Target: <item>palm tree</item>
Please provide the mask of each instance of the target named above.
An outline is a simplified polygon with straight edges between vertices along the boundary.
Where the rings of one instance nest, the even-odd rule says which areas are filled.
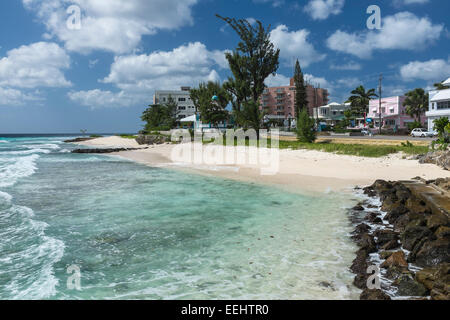
[[[421,115],[427,111],[428,105],[429,94],[425,92],[423,88],[417,88],[411,91],[410,91],[405,94],[406,98],[403,104],[406,108],[406,113],[412,117],[417,117],[418,122],[421,123]]]
[[[366,91],[366,89],[361,85],[351,92],[352,96],[346,101],[351,103],[351,107],[353,114],[357,116],[361,116],[368,112],[369,105],[369,101],[373,98],[377,97],[379,96],[375,93],[375,89],[370,89]]]

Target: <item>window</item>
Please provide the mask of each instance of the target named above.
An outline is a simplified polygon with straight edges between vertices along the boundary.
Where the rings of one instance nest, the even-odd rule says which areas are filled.
[[[394,108],[391,108],[390,111],[391,114],[395,113],[394,112]]]
[[[186,107],[182,106],[178,107],[178,110],[186,110]]]
[[[392,126],[396,125],[396,123],[395,119],[390,119],[385,121],[385,125]]]
[[[178,98],[178,102],[185,102],[186,100],[186,98]]]
[[[440,102],[437,102],[437,110],[448,109],[450,109],[450,101],[444,101]]]

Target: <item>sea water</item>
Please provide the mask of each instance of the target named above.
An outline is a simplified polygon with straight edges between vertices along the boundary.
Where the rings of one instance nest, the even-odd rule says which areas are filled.
[[[349,237],[350,228],[345,207],[352,205],[347,196],[332,193],[309,196],[291,193],[272,187],[208,177],[162,168],[154,168],[134,163],[118,157],[69,153],[76,146],[62,142],[67,137],[26,137],[0,138],[0,299],[357,299],[359,291],[352,286],[353,275],[348,271],[356,249]],[[79,287],[71,285],[75,275],[79,281]],[[74,265],[80,274],[72,273]]]

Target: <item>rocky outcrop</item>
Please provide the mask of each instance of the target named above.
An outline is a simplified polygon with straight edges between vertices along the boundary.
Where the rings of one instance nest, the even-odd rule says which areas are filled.
[[[170,142],[170,138],[169,136],[159,135],[140,135],[135,139],[139,145],[147,145],[162,144]]]
[[[379,263],[383,276],[391,280],[384,286],[394,286],[397,296],[410,297],[428,297],[432,299],[450,300],[449,290],[450,286],[450,221],[449,216],[450,198],[447,192],[450,185],[450,179],[439,179],[435,181],[413,181],[391,182],[379,180],[369,187],[362,189],[368,197],[377,197],[381,200],[380,211],[366,203],[360,203],[351,210],[350,221],[357,221],[352,237],[359,247],[356,257],[350,269],[355,273],[354,285],[363,290],[360,299],[382,299],[386,291],[386,287],[379,290],[368,290],[367,285],[367,267]],[[371,256],[375,252],[382,262],[372,262]],[[411,270],[411,263],[416,267]],[[421,268],[425,268],[420,271],[414,272]]]
[[[95,139],[94,137],[84,137],[82,138],[78,138],[66,140],[65,139],[64,143],[74,143],[87,141]]]
[[[76,149],[70,152],[80,154],[104,154],[120,152],[127,151],[132,151],[145,149],[147,148],[93,148],[89,149]]]
[[[427,154],[419,158],[419,162],[422,163],[426,163],[435,164],[445,169],[446,170],[450,170],[450,150],[446,150],[448,151],[440,151],[430,152]]]

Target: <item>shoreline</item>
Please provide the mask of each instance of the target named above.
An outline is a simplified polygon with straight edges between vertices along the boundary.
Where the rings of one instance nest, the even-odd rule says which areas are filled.
[[[176,145],[171,144],[149,145],[148,149],[118,152],[109,154],[146,165],[186,171],[193,173],[240,181],[256,183],[271,186],[276,186],[290,192],[306,194],[317,194],[331,192],[338,192],[351,193],[356,186],[367,186],[380,179],[387,180],[409,180],[418,176],[427,180],[450,177],[450,172],[442,169],[433,164],[421,164],[416,160],[403,159],[403,155],[397,154],[379,158],[372,158],[342,155],[311,150],[293,150],[287,149],[279,150],[279,171],[273,175],[261,175],[261,171],[265,167],[260,164],[208,165],[199,165],[189,162],[180,162],[171,160],[172,151]],[[116,137],[105,137],[77,143],[79,145],[94,147],[136,148],[140,147],[135,140]],[[236,151],[242,153],[246,151]]]

